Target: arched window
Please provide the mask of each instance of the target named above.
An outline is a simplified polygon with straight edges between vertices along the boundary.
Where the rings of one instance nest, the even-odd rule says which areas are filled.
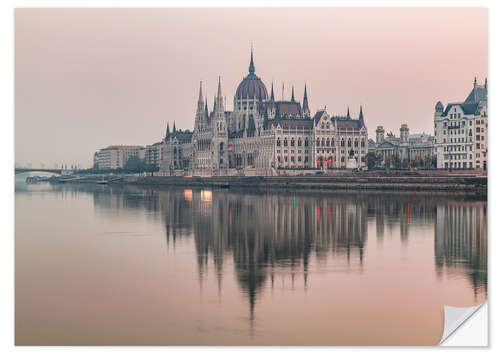
[[[326,141],[326,146],[330,146],[330,140],[328,137]]]
[[[286,137],[284,140],[284,146],[288,146],[288,141]]]
[[[351,147],[352,145],[351,139],[349,137],[348,142],[348,147]]]
[[[300,137],[298,140],[298,146],[302,146],[302,141]]]
[[[291,140],[291,146],[295,146],[295,140],[293,137]]]
[[[341,147],[344,147],[345,146],[345,142],[343,137],[341,140]]]
[[[325,140],[323,137],[321,141],[321,146],[325,146]]]
[[[308,140],[306,137],[304,144],[304,146],[308,146],[309,144]]]
[[[331,146],[334,146],[334,138],[331,138]]]
[[[277,146],[281,146],[281,142],[279,137],[277,140]]]
[[[358,140],[356,139],[354,143],[354,146],[357,147],[358,147]]]
[[[363,140],[361,140],[361,147],[363,147],[364,149],[365,145],[365,141]]]
[[[316,141],[316,146],[318,146],[319,148],[320,144],[320,140],[318,137]]]

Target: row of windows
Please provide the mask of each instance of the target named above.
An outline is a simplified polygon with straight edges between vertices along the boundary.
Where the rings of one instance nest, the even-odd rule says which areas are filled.
[[[300,150],[297,150],[297,153],[302,153],[302,150],[298,149]],[[308,150],[304,150],[304,153],[308,154],[306,153],[310,152]],[[288,153],[288,150],[284,149],[286,150],[283,150],[284,153]],[[294,153],[295,152],[292,148],[292,150],[290,150],[290,153]],[[278,149],[277,152],[278,153],[279,153],[282,151]]]
[[[472,137],[467,138],[461,137],[459,138],[450,138],[450,143],[465,142],[472,142]],[[443,141],[443,143],[447,143],[446,138],[444,138]]]
[[[292,138],[290,141],[290,146],[295,146],[296,140],[295,142],[295,138]],[[288,142],[289,143],[287,138],[286,137],[283,141],[283,146],[288,146]],[[297,146],[302,146],[302,139],[299,138],[297,141]],[[309,140],[306,138],[304,141],[304,146],[309,146]],[[276,144],[277,146],[281,146],[281,140],[279,137],[276,142]]]
[[[473,163],[471,162],[462,162],[464,163],[457,162],[453,162],[449,164],[450,163],[445,162],[445,169],[447,169],[451,167],[454,168],[471,168],[473,167]]]
[[[463,160],[467,159],[467,154],[450,154],[448,155],[444,155],[444,159],[447,160]],[[469,154],[469,159],[472,159],[472,154]]]
[[[300,156],[297,157],[297,162],[301,162],[303,161],[305,163],[309,162],[309,158],[310,157],[306,156],[303,158]],[[280,164],[282,161],[284,162],[288,162],[288,157],[286,156],[283,157],[283,160],[282,159],[279,155],[277,158],[277,160]],[[290,162],[295,162],[295,157],[293,156],[290,157]]]
[[[446,146],[444,147],[444,151],[468,151],[466,150],[472,151],[472,145],[464,146],[457,146],[453,145],[455,146]]]
[[[467,121],[450,122],[448,126],[448,122],[445,121],[444,124],[445,127],[449,126],[456,127],[463,127],[465,126]],[[469,126],[472,126],[472,120],[469,120]]]

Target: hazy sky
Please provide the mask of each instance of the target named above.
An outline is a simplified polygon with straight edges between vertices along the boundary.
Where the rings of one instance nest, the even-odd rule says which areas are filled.
[[[250,45],[253,41],[256,71],[269,89],[273,80],[279,97],[284,82],[285,98],[289,98],[294,84],[296,97],[302,101],[304,82],[307,82],[310,110],[326,106],[330,114],[345,114],[348,105],[356,117],[361,103],[370,137],[374,137],[377,124],[397,132],[402,122],[407,123],[411,132],[433,132],[433,112],[436,101],[463,101],[471,89],[475,75],[482,84],[488,68],[488,9],[261,9],[17,9],[15,15],[15,146],[17,163],[52,166],[62,162],[90,167],[95,150],[113,144],[151,144],[163,138],[167,121],[181,129],[193,128],[199,82],[203,80],[211,108],[218,78],[221,74],[223,94],[227,97],[228,109],[232,109],[233,96],[240,81],[248,72]]]

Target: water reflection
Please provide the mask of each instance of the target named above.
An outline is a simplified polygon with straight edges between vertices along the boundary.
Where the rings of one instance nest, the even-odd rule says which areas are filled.
[[[329,195],[298,193],[250,193],[189,189],[184,190],[142,189],[131,187],[117,187],[93,191],[95,206],[116,209],[144,209],[160,214],[165,226],[167,245],[175,245],[176,239],[193,237],[196,250],[200,284],[206,276],[209,264],[213,265],[220,290],[225,259],[232,258],[240,291],[249,299],[250,319],[254,319],[255,305],[267,282],[272,290],[276,276],[291,278],[292,285],[299,278],[307,289],[309,262],[312,256],[319,264],[331,257],[346,269],[362,273],[368,225],[374,222],[377,242],[382,243],[394,230],[398,230],[402,246],[407,245],[410,226],[421,227],[434,226],[434,250],[436,274],[466,274],[476,292],[487,293],[487,207],[484,201],[472,201],[465,198],[441,196],[388,194],[384,195],[343,193]]]
[[[319,345],[400,344],[425,345],[437,343],[442,335],[442,305],[468,306],[482,303],[487,296],[487,202],[462,196],[415,194],[280,192],[245,192],[188,188],[176,189],[127,186],[77,185],[55,185],[18,186],[16,181],[16,344],[212,344]],[[67,337],[68,325],[74,332]]]

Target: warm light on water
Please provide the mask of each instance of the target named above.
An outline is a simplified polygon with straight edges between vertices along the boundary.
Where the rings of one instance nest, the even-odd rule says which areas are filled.
[[[443,326],[443,305],[466,306],[479,304],[487,298],[487,206],[486,201],[439,195],[284,192],[264,193],[190,189],[146,188],[93,185],[42,185],[16,186],[16,344],[21,345],[394,345],[426,345],[439,343]]]

